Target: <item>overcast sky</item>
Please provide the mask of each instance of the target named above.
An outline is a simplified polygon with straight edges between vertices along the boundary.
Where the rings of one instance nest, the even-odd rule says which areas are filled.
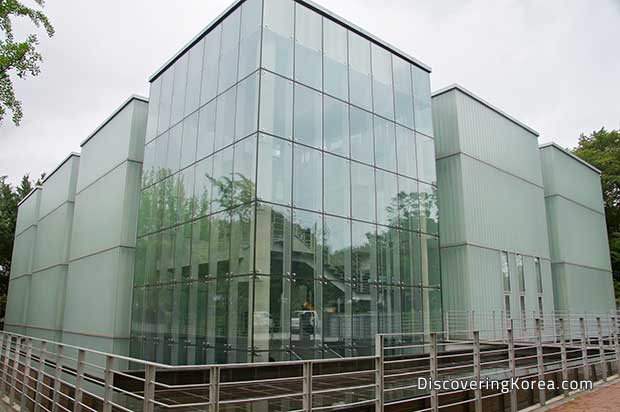
[[[540,142],[555,141],[566,147],[575,145],[579,135],[598,128],[620,128],[620,0],[509,0],[503,1],[483,0],[317,0],[320,4],[406,52],[432,67],[432,90],[457,82],[541,133]],[[45,59],[40,77],[16,82],[16,91],[24,106],[24,121],[16,129],[8,118],[0,128],[0,175],[6,175],[15,183],[26,172],[33,176],[50,171],[71,151],[79,151],[79,143],[132,93],[148,96],[148,77],[230,4],[232,0],[186,0],[175,2],[160,0],[109,0],[104,2],[48,0],[45,10],[56,29],[56,35],[49,40],[41,33],[40,49]],[[30,27],[22,23],[17,28]]]

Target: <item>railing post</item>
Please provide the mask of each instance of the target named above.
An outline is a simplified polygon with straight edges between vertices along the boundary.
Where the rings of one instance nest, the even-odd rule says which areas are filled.
[[[85,366],[85,360],[86,352],[81,349],[78,352],[78,356],[76,368],[76,373],[75,396],[73,412],[80,412],[82,408],[83,392],[82,388],[84,380]]]
[[[217,365],[210,368],[209,397],[209,412],[219,412],[219,389],[220,373],[220,369]]]
[[[585,321],[583,317],[579,318],[580,323],[581,343],[582,352],[582,356],[583,372],[584,380],[588,381],[590,378],[590,373],[588,355],[588,350],[586,334],[585,327]]]
[[[599,347],[599,352],[601,367],[602,378],[603,382],[606,382],[608,377],[607,364],[605,357],[605,352],[602,331],[602,325],[601,318],[597,316],[596,320],[597,324],[597,331]]]
[[[474,372],[474,378],[477,382],[481,382],[481,365],[480,344],[480,340],[479,331],[474,331],[473,344],[473,350]],[[482,412],[482,392],[479,385],[477,385],[475,391],[475,412]]]
[[[430,335],[431,344],[430,349],[430,374],[431,382],[435,382],[438,378],[438,358],[437,337],[437,333],[433,331]],[[438,412],[438,392],[434,385],[433,385],[430,392],[431,410],[433,412]],[[379,409],[380,412],[384,409]]]
[[[312,394],[312,370],[313,364],[307,360],[303,365],[303,408],[305,412],[312,412],[313,407],[312,404],[313,399]]]
[[[542,344],[542,331],[541,322],[540,318],[535,320],[536,334],[537,363],[538,375],[538,382],[544,382],[544,352]],[[546,402],[546,390],[540,385],[539,394],[539,400],[540,406],[545,406]]]
[[[514,338],[513,334],[512,321],[509,329],[507,329],[508,346],[508,350],[510,369],[510,377],[513,381],[516,377],[516,356],[514,344]],[[510,412],[518,412],[517,392],[512,390],[510,393]]]
[[[20,337],[16,337],[15,353],[12,365],[11,383],[9,395],[9,400],[11,407],[14,403],[15,397],[15,392],[17,379],[17,375],[19,368],[19,363],[21,347],[21,343],[22,339]]]
[[[385,365],[384,360],[385,353],[384,352],[384,340],[382,335],[378,334],[375,338],[375,349],[376,353],[375,358],[375,411],[383,411],[384,403],[384,379],[385,373],[384,369]]]
[[[562,379],[564,382],[568,381],[568,365],[566,349],[566,339],[564,318],[560,318],[560,323],[561,355]],[[569,392],[568,388],[563,390],[565,398],[569,396]]]
[[[32,340],[28,337],[26,340],[26,351],[25,360],[24,373],[22,387],[22,394],[20,404],[20,410],[25,411],[26,409],[26,402],[30,384],[30,375],[32,356]]]
[[[113,371],[114,363],[114,358],[110,355],[106,355],[106,363],[104,375],[104,395],[103,412],[112,412],[112,404],[111,404],[113,392],[113,388],[114,370]]]
[[[620,345],[617,326],[617,317],[612,315],[610,325],[610,330],[613,331],[613,342],[615,351],[615,355],[617,364],[617,373],[620,377]]]
[[[61,387],[61,383],[62,367],[64,347],[61,345],[57,345],[56,363],[55,367],[54,378],[54,388],[52,404],[52,412],[57,412],[59,408],[58,407],[59,400]]]
[[[41,408],[41,398],[43,390],[44,377],[45,367],[47,355],[47,344],[44,340],[43,342],[41,342],[39,358],[39,365],[37,369],[37,380],[35,394],[35,399],[34,412],[39,412]]]
[[[149,364],[145,365],[144,391],[143,408],[143,412],[154,412],[154,404],[155,392],[156,366]]]
[[[12,343],[12,336],[7,334],[7,339],[4,358],[4,362],[2,376],[2,393],[7,393],[8,389],[8,372],[10,355],[10,351]]]

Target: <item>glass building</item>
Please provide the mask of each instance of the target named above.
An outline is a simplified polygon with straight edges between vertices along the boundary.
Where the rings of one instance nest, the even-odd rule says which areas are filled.
[[[441,302],[437,195],[429,77],[428,68],[309,2],[288,0],[239,0],[151,79],[151,86],[136,250],[131,333],[131,355],[170,364],[230,363],[358,356],[373,353],[374,335],[383,332],[422,332],[441,328]]]

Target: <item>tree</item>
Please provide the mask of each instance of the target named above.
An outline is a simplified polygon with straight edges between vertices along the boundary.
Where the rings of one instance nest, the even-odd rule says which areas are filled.
[[[15,96],[11,74],[23,79],[29,76],[37,76],[40,72],[40,62],[42,62],[42,55],[35,49],[39,42],[36,34],[30,34],[22,41],[15,41],[13,30],[12,18],[28,18],[37,27],[43,27],[49,37],[54,36],[54,28],[42,11],[28,7],[17,0],[0,0],[0,29],[3,35],[0,39],[0,125],[9,111],[12,111],[12,120],[15,125],[19,125],[23,116],[22,103]],[[44,7],[44,0],[34,0],[38,6]]]
[[[577,146],[573,151],[574,154],[601,170],[601,179],[610,249],[615,290],[617,302],[620,303],[620,130],[614,130],[608,131],[604,128],[587,135],[581,135]]]
[[[34,186],[40,184],[43,176],[36,182],[31,181],[27,174],[22,179],[19,185],[15,188],[6,182],[7,176],[0,176],[0,299],[6,297],[8,290],[9,277],[10,273],[12,252],[16,226],[18,203],[32,190]],[[0,315],[4,317],[4,306],[0,304]],[[2,302],[6,302],[5,298]]]

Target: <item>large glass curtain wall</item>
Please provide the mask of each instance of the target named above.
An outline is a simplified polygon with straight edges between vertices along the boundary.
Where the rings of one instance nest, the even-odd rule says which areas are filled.
[[[263,361],[365,355],[373,352],[374,334],[381,332],[420,332],[441,328],[441,306],[437,199],[428,73],[324,16],[290,0],[247,0],[152,82],[140,208],[132,316],[132,355],[172,364]]]

